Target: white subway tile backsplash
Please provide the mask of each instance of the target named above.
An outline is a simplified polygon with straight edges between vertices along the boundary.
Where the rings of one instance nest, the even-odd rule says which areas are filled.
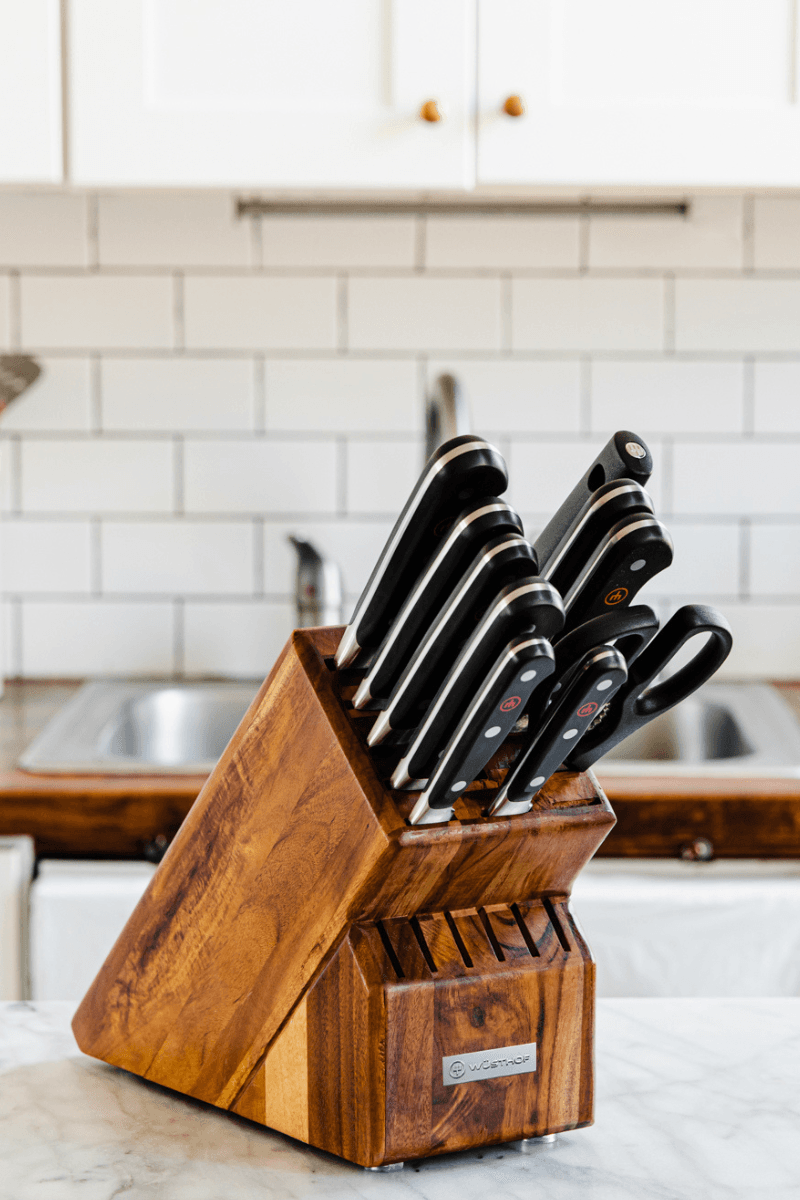
[[[191,193],[135,192],[101,194],[98,198],[98,233],[100,266],[152,266],[167,267],[190,266],[246,266],[250,264],[251,239],[250,222],[236,218],[234,197],[224,193],[196,191]]]
[[[37,192],[21,193],[5,192],[0,195],[0,264],[16,267],[84,267],[88,260],[88,238],[87,197],[63,192]]]
[[[473,428],[482,434],[531,434],[555,432],[578,432],[580,427],[581,375],[580,363],[576,360],[558,361],[537,361],[436,359],[429,363],[428,372],[429,386],[443,373],[455,374],[464,389],[470,409]]]
[[[534,442],[516,442],[511,444],[508,460],[510,486],[504,497],[520,512],[542,517],[549,520],[590,465],[605,442],[597,438],[589,440]],[[528,535],[533,536],[529,528]]]
[[[598,350],[654,350],[664,348],[663,282],[658,279],[631,279],[580,277],[559,279],[533,278],[516,278],[512,280],[512,345],[515,350],[587,351]]]
[[[252,360],[227,358],[115,358],[103,360],[101,372],[102,420],[103,429],[117,431],[244,431],[253,429],[255,369]]]
[[[641,593],[642,602],[650,603],[649,596],[679,598],[681,602],[700,602],[722,596],[729,597],[739,594],[740,530],[738,523],[717,524],[698,522],[689,524],[666,519],[665,524],[673,539],[675,555],[671,566],[653,579]]]
[[[741,362],[707,362],[655,359],[640,361],[597,361],[592,364],[591,381],[592,426],[598,430],[634,429],[646,437],[652,433],[739,433],[743,432],[744,368]]]
[[[347,450],[347,511],[353,513],[384,513],[396,518],[403,506],[424,464],[424,456],[421,443],[373,442],[350,441]]]
[[[336,344],[336,280],[332,278],[298,278],[243,276],[188,276],[184,282],[186,344],[188,348],[229,349],[333,349]]]
[[[800,362],[785,361],[765,362],[761,361],[754,364],[754,429],[756,433],[800,433]]]
[[[306,439],[299,441],[194,440],[188,439],[185,450],[185,504],[187,513],[322,513],[336,511],[337,454],[335,442]]]
[[[687,216],[598,216],[590,218],[589,265],[591,269],[617,268],[640,269],[740,269],[743,264],[743,202],[740,196],[697,196],[692,199]]]
[[[411,278],[351,278],[348,289],[348,343],[351,349],[416,350],[493,350],[501,347],[501,285],[498,279],[415,277]]]
[[[173,283],[169,277],[109,276],[87,275],[83,276],[23,276],[21,280],[21,336],[24,347],[81,348],[168,348],[173,342]]]
[[[417,432],[421,430],[423,419],[423,402],[418,393],[418,375],[416,364],[410,360],[363,360],[332,358],[306,361],[276,360],[266,362],[266,426],[268,430],[316,432]]]
[[[7,513],[13,510],[17,504],[18,481],[17,463],[19,452],[17,444],[3,437],[0,441],[0,512]],[[3,582],[0,578],[0,586]]]
[[[676,513],[741,515],[756,514],[796,514],[800,508],[800,473],[798,469],[798,446],[790,444],[762,443],[751,441],[730,444],[707,441],[690,444],[676,444],[673,449],[674,463],[673,508]]]
[[[415,221],[413,217],[365,216],[275,216],[261,218],[262,264],[266,267],[311,267],[317,269],[344,268],[410,268],[414,266],[415,246]]]
[[[426,221],[425,246],[425,266],[431,268],[481,268],[511,270],[551,268],[577,269],[579,265],[579,219],[575,217],[541,216],[456,216],[431,216]]]
[[[676,310],[675,341],[677,351],[722,351],[747,352],[800,350],[800,280],[748,278],[714,279],[679,279],[675,283]]]
[[[800,268],[800,198],[792,196],[755,197],[753,205],[754,211],[754,265],[756,269],[781,270]]]
[[[729,601],[724,604],[724,614],[732,627],[733,643],[731,653],[719,671],[718,679],[766,678],[771,679],[797,679],[800,660],[800,623],[797,606],[789,604],[735,603]]]
[[[800,527],[796,524],[764,524],[754,523],[750,530],[750,593],[754,596],[777,596],[790,595],[800,598]]]
[[[91,587],[91,527],[89,521],[46,521],[6,519],[0,527],[2,535],[2,583],[5,591],[11,593],[75,593],[88,592]]]
[[[168,674],[173,671],[173,629],[174,609],[172,603],[130,602],[90,600],[83,602],[51,602],[25,601],[22,606],[22,657],[25,675],[36,677],[83,677],[89,675],[151,675]]]
[[[251,522],[197,522],[193,521],[113,522],[104,523],[101,540],[102,586],[103,593],[231,594],[252,594],[254,589],[254,532]]]
[[[365,586],[372,567],[377,560],[391,532],[393,521],[364,521],[350,519],[327,523],[298,521],[287,523],[266,523],[263,531],[264,591],[271,594],[294,595],[297,554],[287,539],[290,534],[308,539],[322,556],[337,563],[341,569],[344,591],[347,596],[357,598]],[[351,604],[345,614],[345,619],[349,619]]]
[[[92,426],[91,385],[90,377],[91,365],[87,357],[75,358],[47,358],[38,360],[43,371],[31,387],[18,397],[2,416],[2,428],[4,432],[25,432],[88,431]]]
[[[219,675],[230,677],[261,679],[268,673],[295,625],[294,605],[267,601],[231,602],[190,602],[185,605],[184,622],[184,669],[188,675]]]
[[[5,350],[10,347],[11,337],[11,281],[8,275],[0,274],[0,350]]]
[[[21,489],[22,509],[26,512],[162,512],[171,510],[173,501],[173,447],[169,441],[121,440],[98,438],[75,440],[43,438],[22,442]]]

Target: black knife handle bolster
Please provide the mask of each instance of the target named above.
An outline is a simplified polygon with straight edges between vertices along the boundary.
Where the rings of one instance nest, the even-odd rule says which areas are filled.
[[[598,646],[586,655],[579,671],[556,702],[541,731],[535,731],[531,741],[512,768],[501,789],[501,798],[514,802],[536,793],[565,760],[587,731],[605,704],[609,702],[628,678],[624,658],[612,647]]]

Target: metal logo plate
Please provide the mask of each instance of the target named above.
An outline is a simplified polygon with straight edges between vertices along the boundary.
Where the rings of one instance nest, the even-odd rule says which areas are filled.
[[[489,1050],[442,1057],[443,1084],[447,1086],[463,1083],[534,1072],[536,1068],[536,1042],[522,1045],[508,1046]]]

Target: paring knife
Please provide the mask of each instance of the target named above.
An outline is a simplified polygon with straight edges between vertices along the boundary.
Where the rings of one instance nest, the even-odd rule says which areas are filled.
[[[626,662],[620,651],[607,645],[599,645],[590,650],[583,658],[546,714],[543,728],[533,733],[509,772],[489,810],[491,816],[513,816],[529,811],[534,796],[561,765],[603,708],[628,679]]]
[[[652,457],[645,443],[637,434],[623,430],[614,434],[533,544],[538,556],[540,571],[544,573],[554,552],[591,494],[606,482],[625,478],[645,486],[653,470]]]
[[[481,550],[467,569],[420,642],[393,691],[387,706],[372,728],[367,739],[371,747],[379,744],[393,732],[413,728],[420,723],[428,706],[469,635],[483,616],[490,601],[508,584],[536,575],[537,564],[534,551],[524,537],[513,534],[495,537]]]
[[[673,559],[673,544],[668,531],[655,517],[645,514],[635,514],[621,520],[606,534],[564,598],[567,617],[564,631],[570,631],[591,618],[613,609],[627,607],[644,584],[670,565]]]
[[[628,682],[620,689],[602,717],[570,755],[568,760],[569,768],[582,771],[591,766],[604,754],[655,717],[675,706],[707,681],[723,663],[731,649],[732,635],[728,622],[718,610],[710,606],[691,604],[680,608],[630,666]],[[712,635],[691,660],[662,682],[650,686],[689,639],[702,634]]]
[[[409,818],[411,825],[447,822],[452,815],[453,800],[475,779],[511,730],[528,697],[555,670],[555,656],[551,644],[544,639],[524,632],[505,647],[483,686],[471,702],[444,750],[425,790],[416,803]]]
[[[353,665],[364,652],[378,647],[387,633],[389,626],[417,576],[421,565],[428,561],[453,517],[472,498],[501,495],[508,485],[506,465],[498,451],[483,439],[470,435],[464,435],[443,444],[429,460],[400,515],[357,604],[336,652],[336,667],[341,668]]]
[[[604,484],[590,496],[554,550],[542,575],[564,595],[569,591],[586,562],[602,539],[619,520],[632,513],[643,512],[653,515],[652,499],[641,485],[631,480],[618,480]]]
[[[463,571],[478,549],[501,533],[523,533],[521,519],[508,504],[497,498],[475,500],[459,514],[453,526],[403,603],[366,676],[359,686],[353,700],[354,708],[377,707],[388,698],[419,641],[421,635]]]
[[[448,741],[474,693],[479,689],[503,647],[519,632],[532,630],[539,636],[550,639],[563,625],[563,608],[561,597],[551,585],[535,576],[505,587],[491,605],[484,618],[464,647],[433,701],[420,727],[415,734],[407,751],[391,775],[391,786],[395,788],[423,787],[435,766],[439,754]]]

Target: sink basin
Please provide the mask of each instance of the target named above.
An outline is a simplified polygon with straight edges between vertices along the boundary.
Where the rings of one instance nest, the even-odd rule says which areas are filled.
[[[31,773],[121,773],[188,774],[209,772],[219,758],[260,686],[260,680],[237,683],[93,682],[83,685],[26,749],[18,765]]]
[[[657,718],[622,742],[595,764],[598,774],[606,776],[638,776],[777,777],[800,778],[800,726],[792,710],[776,689],[764,684],[724,684],[710,683],[675,708]]]

